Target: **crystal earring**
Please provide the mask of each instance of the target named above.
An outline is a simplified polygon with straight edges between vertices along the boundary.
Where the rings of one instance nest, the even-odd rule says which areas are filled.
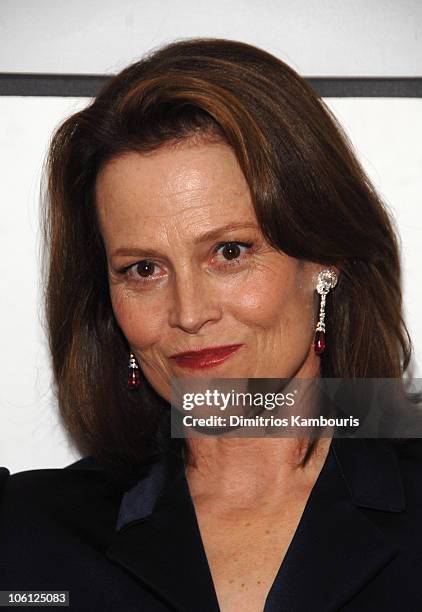
[[[325,314],[326,296],[332,288],[336,287],[337,281],[337,276],[334,270],[328,268],[323,270],[318,274],[316,290],[320,296],[320,302],[319,319],[315,330],[314,347],[315,353],[320,356],[324,351],[326,346],[325,341]]]
[[[137,390],[140,385],[140,369],[134,354],[130,352],[129,362],[128,369],[128,378],[127,385],[129,390]]]

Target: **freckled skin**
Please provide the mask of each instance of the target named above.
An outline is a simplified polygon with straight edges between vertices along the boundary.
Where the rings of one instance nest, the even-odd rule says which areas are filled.
[[[129,153],[110,161],[100,172],[95,185],[98,216],[108,258],[110,290],[114,313],[148,380],[163,397],[170,399],[171,377],[213,376],[222,378],[291,377],[311,378],[319,375],[319,360],[312,347],[316,318],[315,288],[317,275],[323,266],[293,259],[269,246],[259,229],[247,184],[232,150],[223,143],[186,143],[177,147],[164,147],[150,154]],[[226,361],[209,370],[185,370],[168,358],[172,353],[234,343],[244,343],[242,347]],[[253,223],[256,227],[226,231],[211,242],[194,244],[193,240],[205,232],[230,223]],[[217,246],[226,242],[254,243],[251,249],[238,245],[235,260],[227,258],[227,248]],[[148,257],[135,254],[116,255],[116,251],[123,248],[154,250],[157,254]],[[138,262],[150,261],[149,277],[140,275]],[[118,271],[132,265],[126,274]]]

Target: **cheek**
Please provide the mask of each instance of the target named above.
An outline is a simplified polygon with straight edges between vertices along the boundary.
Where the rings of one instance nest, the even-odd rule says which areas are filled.
[[[239,315],[253,325],[264,328],[271,328],[275,326],[287,327],[290,331],[298,326],[299,322],[306,330],[308,326],[312,327],[314,316],[314,305],[313,292],[306,291],[303,286],[301,271],[299,267],[292,269],[279,268],[275,270],[268,270],[264,273],[255,274],[253,278],[251,277],[239,288],[233,298],[233,303],[237,304]]]
[[[147,348],[157,342],[162,334],[163,326],[163,315],[155,302],[153,307],[148,300],[142,300],[128,293],[120,288],[111,289],[111,299],[114,314],[119,326],[129,343],[140,350]]]

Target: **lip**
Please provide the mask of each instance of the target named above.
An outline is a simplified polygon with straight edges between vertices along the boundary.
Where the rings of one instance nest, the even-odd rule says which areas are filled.
[[[235,345],[230,345],[214,347],[208,347],[199,351],[196,351],[177,353],[169,357],[182,367],[196,369],[213,367],[221,363],[227,359],[239,349],[243,344],[237,344]]]

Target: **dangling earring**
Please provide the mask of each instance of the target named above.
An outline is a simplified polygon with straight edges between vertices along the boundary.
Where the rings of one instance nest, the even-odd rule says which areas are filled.
[[[134,354],[130,351],[129,363],[128,370],[129,370],[128,374],[128,378],[127,385],[129,390],[137,390],[140,385],[140,369]]]
[[[318,276],[316,290],[321,297],[320,302],[319,320],[316,327],[314,342],[314,349],[316,354],[320,355],[324,352],[326,344],[325,343],[325,312],[326,296],[332,288],[336,287],[337,281],[337,276],[334,270],[328,268],[321,271]]]

